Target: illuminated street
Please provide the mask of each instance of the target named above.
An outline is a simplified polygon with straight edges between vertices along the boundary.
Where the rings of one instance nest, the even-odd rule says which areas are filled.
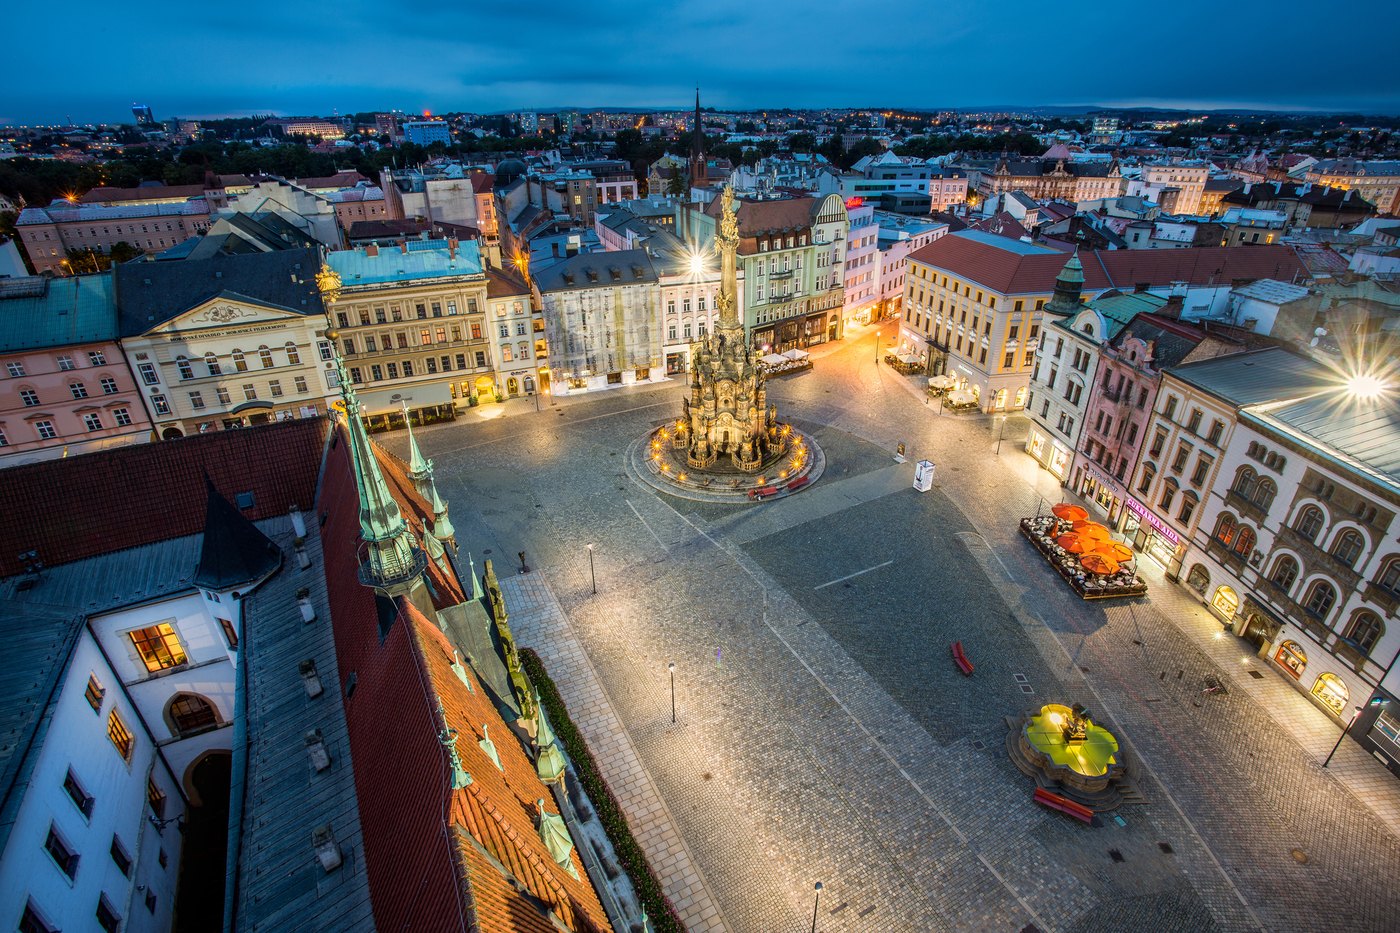
[[[588,727],[615,715],[631,752],[598,757],[620,799],[659,798],[656,809],[628,814],[640,837],[652,823],[684,855],[656,866],[691,929],[762,933],[808,929],[815,880],[823,883],[816,928],[829,931],[1023,930],[1384,930],[1400,912],[1395,780],[1350,741],[1327,772],[1319,767],[1338,730],[1232,636],[1224,636],[1192,595],[1143,561],[1149,599],[1104,605],[1077,600],[1016,531],[1016,520],[1066,496],[1023,452],[1024,419],[940,414],[917,394],[916,381],[876,364],[874,328],[815,354],[815,371],[769,382],[771,398],[826,451],[826,475],[799,495],[755,506],[712,505],[661,497],[628,476],[624,453],[636,438],[679,411],[682,383],[598,393],[543,408],[493,406],[417,432],[451,508],[461,551],[493,558],[504,578],[522,550],[533,573],[506,582],[522,645],[549,624],[560,656],[574,638],[588,657],[551,671],[592,743],[613,742]],[[1031,803],[1033,784],[1006,758],[1006,718],[1048,702],[1081,703],[1110,723],[1126,751],[1135,799],[1088,828]],[[545,601],[548,587],[569,621],[545,622],[520,587]],[[915,460],[926,457],[938,464],[932,492],[911,490]],[[951,642],[961,641],[977,670],[965,679],[948,657]],[[671,724],[667,662],[676,662],[677,721]],[[602,691],[571,694],[570,686],[595,675]],[[380,440],[401,456],[407,442],[401,431]],[[592,594],[587,544],[595,546],[597,595]],[[699,882],[682,896],[685,869]]]

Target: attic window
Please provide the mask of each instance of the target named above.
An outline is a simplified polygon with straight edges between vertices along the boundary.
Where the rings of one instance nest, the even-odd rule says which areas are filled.
[[[235,499],[236,506],[241,510],[245,510],[253,508],[255,504],[255,498],[252,491],[244,491],[236,494]]]

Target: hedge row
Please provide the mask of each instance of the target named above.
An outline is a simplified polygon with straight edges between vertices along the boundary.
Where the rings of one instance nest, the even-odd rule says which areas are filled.
[[[641,847],[634,838],[618,802],[602,776],[585,741],[571,720],[564,702],[538,655],[532,649],[524,648],[518,652],[524,670],[539,692],[542,703],[557,737],[562,744],[584,789],[600,819],[621,865],[627,872],[647,914],[651,930],[657,933],[685,933],[685,927],[652,870]]]

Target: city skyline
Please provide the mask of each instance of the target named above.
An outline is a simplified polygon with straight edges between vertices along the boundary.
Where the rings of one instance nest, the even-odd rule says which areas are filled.
[[[566,106],[682,108],[699,84],[707,105],[722,109],[849,107],[970,108],[989,106],[1080,106],[1395,113],[1400,80],[1379,58],[1286,55],[1290,80],[1281,83],[1277,64],[1296,35],[1287,21],[1262,19],[1236,37],[1227,56],[1213,55],[1202,64],[1163,49],[1161,62],[1143,67],[1143,46],[1155,36],[1196,35],[1214,21],[1214,9],[1199,0],[1173,5],[1153,20],[1152,36],[1067,10],[1063,22],[1045,22],[1042,9],[1022,0],[1000,8],[994,20],[976,7],[929,12],[913,4],[884,11],[900,28],[853,35],[835,17],[817,17],[790,0],[760,10],[735,3],[686,5],[660,19],[630,0],[590,7],[587,14],[510,9],[434,10],[431,23],[406,9],[354,0],[337,8],[335,18],[256,1],[233,28],[223,17],[156,3],[144,18],[106,22],[96,4],[79,0],[74,19],[103,25],[63,37],[64,58],[81,66],[56,69],[51,43],[21,43],[11,55],[18,74],[46,75],[23,96],[0,99],[0,124],[128,122],[131,102],[149,103],[161,118],[248,114],[327,114],[378,110],[491,112]],[[1358,12],[1380,48],[1400,38],[1400,25],[1379,3],[1365,2]],[[205,39],[192,67],[172,82],[170,51],[192,34]],[[18,12],[17,33],[36,34],[46,28],[36,8]],[[396,62],[431,63],[415,70]]]

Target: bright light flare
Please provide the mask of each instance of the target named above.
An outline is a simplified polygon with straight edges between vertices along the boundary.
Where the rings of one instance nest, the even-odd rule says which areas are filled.
[[[705,264],[704,257],[697,253],[691,255],[689,259],[689,268],[692,275],[699,276],[705,271]]]
[[[1388,391],[1391,387],[1380,378],[1372,374],[1362,373],[1350,377],[1346,383],[1347,392],[1352,396],[1360,400],[1369,401],[1376,399]]]

